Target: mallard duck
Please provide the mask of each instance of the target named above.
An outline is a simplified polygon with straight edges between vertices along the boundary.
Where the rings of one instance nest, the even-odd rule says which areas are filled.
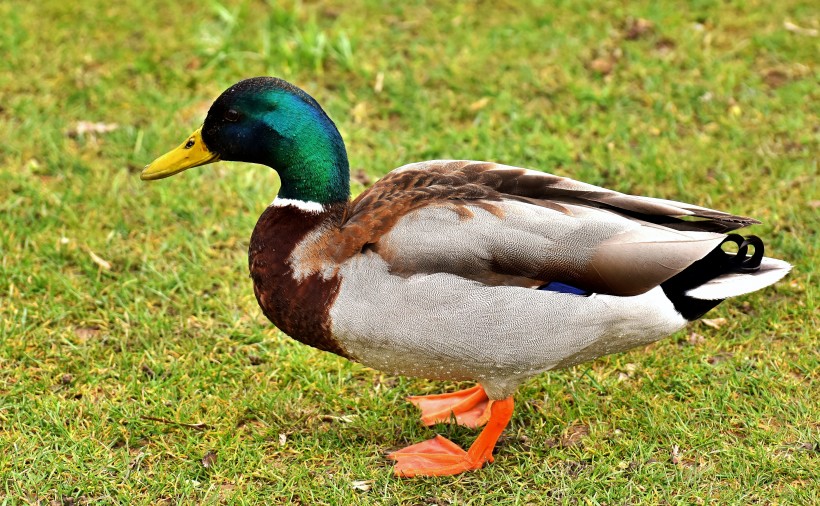
[[[757,220],[680,202],[629,195],[543,172],[487,162],[439,160],[414,163],[395,169],[351,202],[346,147],[333,121],[311,96],[286,81],[268,76],[240,81],[221,94],[212,105],[203,124],[182,145],[147,165],[140,178],[151,181],[218,160],[251,162],[272,167],[282,180],[280,192],[258,220],[249,246],[249,267],[258,304],[271,322],[295,340],[389,373],[434,379],[478,382],[474,389],[408,399],[420,408],[425,425],[451,421],[472,427],[485,426],[467,451],[442,436],[390,453],[398,476],[450,475],[476,469],[493,460],[493,448],[513,414],[513,393],[522,382],[536,375],[651,343],[684,327],[727,298],[755,291],[776,282],[790,270],[788,262],[764,257],[760,238],[729,233]],[[725,243],[737,244],[737,253],[724,252]]]

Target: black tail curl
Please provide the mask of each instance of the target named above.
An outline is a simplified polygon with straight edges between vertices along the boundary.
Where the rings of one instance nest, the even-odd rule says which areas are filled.
[[[746,237],[745,239],[741,236],[737,234],[729,234],[720,246],[722,252],[722,245],[728,242],[733,242],[738,246],[738,250],[736,254],[729,259],[730,264],[734,265],[737,272],[754,272],[759,270],[764,253],[764,245],[762,241],[759,237],[752,235]],[[752,246],[754,251],[751,257],[747,257],[748,247]]]
[[[693,263],[683,271],[668,280],[661,285],[666,295],[673,303],[676,309],[689,321],[698,319],[711,309],[719,304],[723,300],[702,300],[684,295],[687,291],[702,285],[719,276],[732,273],[751,273],[759,270],[764,253],[764,244],[759,237],[752,235],[745,238],[737,234],[729,234],[718,246],[703,258]],[[722,248],[728,241],[737,245],[738,251],[733,254],[725,252]],[[753,248],[752,256],[748,255],[749,246]]]

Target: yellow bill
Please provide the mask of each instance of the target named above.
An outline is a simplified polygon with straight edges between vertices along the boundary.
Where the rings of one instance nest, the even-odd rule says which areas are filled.
[[[211,163],[219,160],[219,155],[208,150],[201,137],[201,128],[199,128],[180,146],[161,156],[145,167],[140,176],[141,180],[153,180],[165,178],[191,168]]]

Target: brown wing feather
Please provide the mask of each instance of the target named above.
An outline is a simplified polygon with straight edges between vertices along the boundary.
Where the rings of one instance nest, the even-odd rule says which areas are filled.
[[[347,220],[354,221],[363,215],[369,215],[378,201],[391,202],[390,209],[399,202],[405,202],[408,211],[437,200],[470,200],[512,198],[544,206],[555,207],[561,200],[608,208],[625,214],[643,217],[653,223],[661,222],[676,223],[679,217],[687,216],[703,220],[689,222],[689,230],[729,231],[761,222],[754,219],[689,204],[661,199],[629,195],[550,174],[487,162],[457,161],[429,161],[406,166],[390,173],[352,202]],[[393,217],[398,218],[404,213],[397,213]]]
[[[318,246],[329,252],[336,262],[342,262],[366,248],[390,250],[390,244],[378,244],[403,218],[422,208],[447,207],[455,211],[461,220],[471,220],[474,209],[483,209],[501,219],[503,212],[500,202],[517,201],[569,214],[580,206],[604,210],[667,230],[723,232],[758,222],[752,219],[679,202],[628,195],[550,174],[485,162],[455,161],[432,161],[409,165],[391,172],[350,204],[338,229],[326,235]],[[712,243],[671,245],[653,245],[651,236],[645,242],[641,236],[637,242],[614,240],[602,241],[600,250],[586,268],[587,275],[575,277],[575,281],[588,281],[591,289],[624,295],[644,292],[660,283],[706,253],[703,248]],[[508,276],[511,284],[520,283],[523,276],[530,279],[532,267],[526,273],[500,272],[497,264],[487,266],[486,272],[476,274],[476,280],[494,280]],[[647,268],[636,265],[634,255],[645,251]],[[546,273],[551,280],[556,278],[554,270]],[[671,258],[670,265],[665,265],[664,258]],[[680,219],[684,217],[695,218],[696,221]],[[620,265],[629,267],[617,272]],[[453,272],[469,277],[470,273]],[[398,260],[402,252],[394,252]]]

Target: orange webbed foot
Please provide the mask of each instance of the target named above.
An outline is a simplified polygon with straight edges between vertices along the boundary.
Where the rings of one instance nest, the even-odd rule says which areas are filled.
[[[422,411],[421,419],[423,424],[427,426],[452,421],[454,417],[457,424],[472,428],[476,428],[485,425],[490,415],[489,400],[483,388],[479,385],[472,388],[456,392],[423,396],[411,396],[406,399]]]
[[[418,443],[389,454],[388,458],[395,460],[394,475],[403,477],[424,476],[443,476],[459,474],[466,471],[479,469],[487,462],[493,462],[492,452],[499,437],[511,418],[513,410],[513,399],[510,397],[502,401],[489,401],[489,417],[487,424],[469,450],[465,451],[451,441],[439,435],[430,440]]]
[[[411,477],[418,476],[442,476],[459,474],[468,470],[480,468],[483,462],[477,466],[473,466],[466,460],[467,452],[448,439],[438,435],[435,438],[409,446],[388,455],[388,458],[395,460],[394,471],[395,476]]]

